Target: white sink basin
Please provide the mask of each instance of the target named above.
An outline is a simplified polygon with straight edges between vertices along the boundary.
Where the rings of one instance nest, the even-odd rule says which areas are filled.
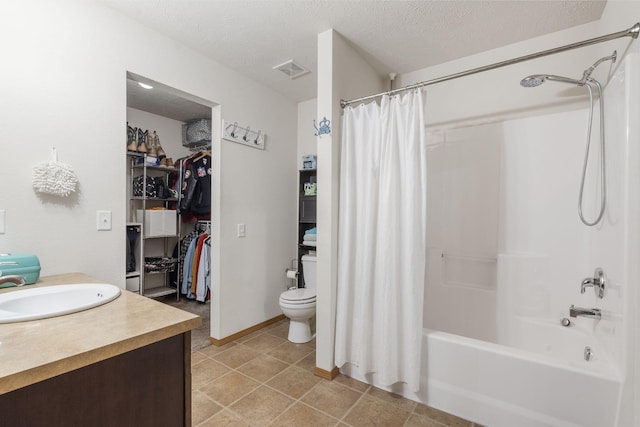
[[[120,288],[109,284],[101,284],[87,283],[85,284],[59,285],[17,290],[0,295],[0,323],[8,323],[48,318],[72,313],[92,308],[110,302],[119,296],[121,292]]]

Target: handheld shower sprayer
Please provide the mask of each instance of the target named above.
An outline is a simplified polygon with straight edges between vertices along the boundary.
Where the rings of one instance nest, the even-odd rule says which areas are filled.
[[[524,87],[536,87],[547,81],[553,81],[587,87],[589,93],[590,103],[589,122],[588,122],[586,146],[578,203],[578,211],[580,219],[586,226],[593,226],[599,223],[604,215],[606,204],[605,144],[604,121],[604,103],[602,90],[602,86],[596,79],[591,77],[592,72],[603,62],[610,60],[614,64],[618,56],[615,50],[612,55],[601,58],[584,71],[581,79],[577,80],[561,76],[551,75],[531,75],[521,80],[520,84]],[[593,118],[594,102],[593,91],[594,87],[597,91],[599,100],[600,112],[600,137],[601,141],[600,172],[601,201],[599,214],[595,220],[590,222],[585,219],[582,210],[582,203],[587,166],[589,157],[591,133]]]

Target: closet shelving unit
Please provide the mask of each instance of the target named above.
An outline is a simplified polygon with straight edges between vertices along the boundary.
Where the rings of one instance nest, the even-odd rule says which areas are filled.
[[[129,222],[126,227],[139,227],[139,247],[136,270],[127,274],[127,284],[134,283],[138,277],[137,290],[134,285],[128,290],[137,291],[141,295],[151,298],[156,298],[175,293],[178,300],[179,294],[177,287],[172,287],[169,281],[169,273],[176,269],[178,260],[170,255],[170,240],[179,239],[181,225],[176,210],[175,227],[172,232],[156,231],[150,234],[151,225],[147,216],[147,208],[152,207],[160,207],[169,208],[170,203],[179,203],[179,192],[177,198],[168,198],[148,197],[146,189],[148,176],[161,177],[167,189],[169,173],[180,173],[177,169],[170,167],[147,165],[147,153],[127,152],[130,163],[130,182],[131,186],[129,219],[136,218],[136,222]],[[148,256],[148,242],[152,240],[162,240],[162,255]],[[165,275],[162,279],[162,286],[147,287],[145,278],[152,275]],[[143,176],[142,194],[137,196],[134,190],[134,183],[136,176]],[[138,209],[144,214],[138,216]]]
[[[298,225],[298,271],[302,273],[302,256],[316,250],[316,246],[310,246],[304,242],[304,237],[305,231],[316,227],[316,215],[317,195],[305,195],[304,184],[316,181],[317,172],[316,169],[304,169],[299,171],[299,202]],[[299,273],[298,280],[298,287],[304,287],[304,275]]]

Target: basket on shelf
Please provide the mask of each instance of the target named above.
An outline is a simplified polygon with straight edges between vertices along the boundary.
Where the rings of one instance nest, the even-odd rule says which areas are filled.
[[[207,145],[211,144],[212,137],[211,124],[212,124],[211,119],[196,119],[190,121],[182,126],[183,141],[181,145],[188,147],[194,147]]]
[[[169,272],[174,272],[177,261],[178,259],[166,257],[145,257],[145,272],[150,273],[154,272],[158,273]]]

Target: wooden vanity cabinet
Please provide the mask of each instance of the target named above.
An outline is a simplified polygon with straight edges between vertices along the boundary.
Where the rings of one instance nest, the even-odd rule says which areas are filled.
[[[191,364],[190,331],[145,346],[31,385],[0,395],[0,425],[15,427],[78,427],[82,426],[103,427],[163,427],[191,426]]]

